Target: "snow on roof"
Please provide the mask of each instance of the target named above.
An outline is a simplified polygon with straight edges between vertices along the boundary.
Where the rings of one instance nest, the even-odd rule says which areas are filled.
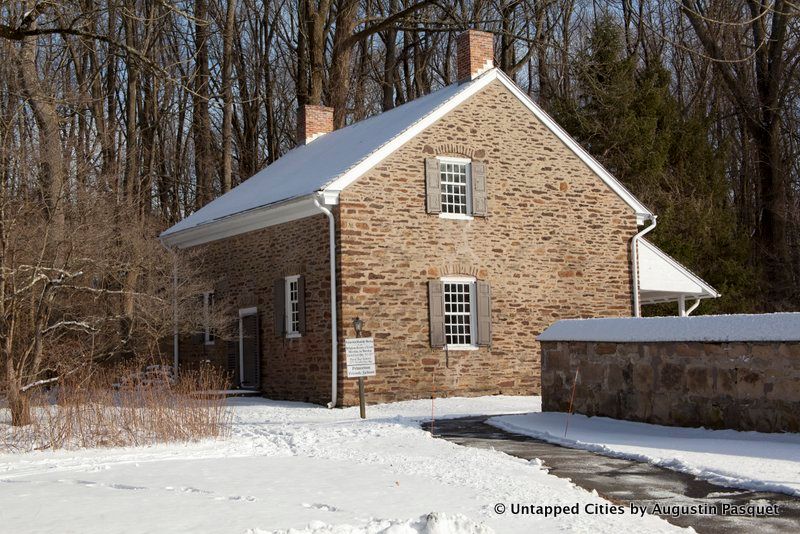
[[[685,317],[617,318],[571,319],[558,321],[545,330],[537,339],[541,341],[631,342],[658,342],[681,341],[720,342],[800,341],[800,313],[776,313],[772,314],[751,314]]]
[[[324,198],[325,204],[335,204],[333,197],[368,170],[427,127],[495,80],[499,81],[602,180],[634,211],[639,223],[653,216],[652,212],[591,156],[507,76],[494,67],[469,82],[450,85],[391,110],[322,136],[305,145],[295,148],[246,181],[187,217],[161,234],[165,241],[180,246],[191,246],[277,223],[285,222],[317,213],[316,209],[304,210],[299,207],[316,193],[323,192],[333,196]],[[274,209],[285,211],[269,223],[266,212]],[[296,210],[291,206],[296,199]]]
[[[641,303],[646,304],[677,301],[680,296],[692,298],[718,298],[721,294],[693,272],[645,238],[639,240],[639,284]]]
[[[411,101],[403,105],[319,137],[307,144],[296,147],[256,174],[226,194],[219,197],[165,231],[162,237],[236,214],[295,198],[306,196],[319,191],[371,154],[476,82],[477,79],[470,82],[450,85],[423,97]]]

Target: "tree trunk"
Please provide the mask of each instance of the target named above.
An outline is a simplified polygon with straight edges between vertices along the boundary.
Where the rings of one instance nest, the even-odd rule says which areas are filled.
[[[340,0],[336,17],[336,28],[333,40],[333,51],[331,63],[330,86],[330,106],[334,108],[333,116],[334,130],[345,126],[347,112],[347,101],[350,85],[350,65],[352,53],[352,46],[348,41],[355,27],[358,0]]]
[[[126,63],[127,77],[127,96],[125,100],[126,126],[126,152],[124,178],[121,194],[129,202],[134,202],[137,197],[136,193],[138,172],[137,108],[138,98],[138,68],[136,63],[128,54]],[[136,17],[135,4],[134,0],[128,0],[126,6],[126,12],[124,16],[125,38],[126,45],[134,50],[137,46],[136,29]]]
[[[32,421],[30,406],[30,402],[27,394],[17,391],[8,391],[8,404],[11,415],[11,425],[15,427],[20,427],[29,425]]]
[[[8,389],[7,394],[9,409],[11,413],[12,425],[16,427],[29,425],[32,421],[29,397],[26,392],[22,392],[22,386],[19,375],[14,368],[13,361],[9,354],[6,354],[6,385]]]
[[[237,35],[237,84],[240,97],[241,121],[234,112],[232,119],[239,125],[237,129],[238,149],[238,163],[239,175],[243,178],[248,178],[257,172],[259,164],[258,151],[258,99],[261,77],[260,72],[253,72],[247,66],[241,35]],[[298,86],[298,102],[301,98],[300,86]],[[254,87],[253,94],[251,94],[249,83]],[[267,59],[263,59],[262,63],[267,63]]]
[[[396,41],[397,37],[397,32],[394,27],[390,27],[385,33],[385,55],[383,68],[382,91],[382,110],[387,111],[393,108],[395,103],[394,91],[397,62],[397,45]],[[397,0],[390,0],[389,8],[390,14],[397,11]]]
[[[46,93],[39,78],[36,63],[37,37],[28,37],[22,41],[17,58],[17,66],[21,84],[33,113],[37,128],[40,153],[41,183],[41,193],[51,224],[49,230],[54,243],[60,243],[63,237],[65,222],[65,211],[64,207],[66,176],[61,144],[60,119],[55,105],[56,99]],[[35,29],[35,20],[30,28]]]
[[[272,65],[269,59],[273,46],[275,31],[278,25],[276,21],[270,22],[269,11],[265,9],[263,21],[264,45],[263,59],[264,87],[264,103],[266,119],[267,133],[267,163],[270,164],[280,157],[280,131],[276,123],[275,96],[274,88],[275,84]],[[279,12],[274,16],[277,17]]]
[[[516,58],[515,53],[514,22],[514,13],[518,4],[517,0],[503,0],[500,4],[501,28],[500,66],[501,70],[514,79]]]
[[[757,228],[757,237],[765,262],[765,279],[769,284],[772,304],[778,309],[784,308],[780,303],[793,289],[791,283],[787,234],[788,212],[787,185],[782,171],[779,121],[775,118],[772,124],[755,133],[754,138],[758,160],[757,165],[759,184],[760,210]]]
[[[324,82],[325,67],[324,63],[327,21],[329,16],[331,0],[322,0],[316,5],[310,0],[306,2],[309,8],[306,13],[307,18],[309,63],[309,83],[308,104],[321,105]],[[348,2],[353,0],[343,0]]]
[[[214,165],[212,154],[209,109],[209,82],[210,74],[208,61],[209,33],[207,11],[207,0],[196,0],[195,5],[195,39],[196,61],[194,77],[193,114],[193,122],[192,127],[193,133],[196,188],[195,199],[195,209],[200,209],[212,199],[212,180]]]
[[[229,191],[232,186],[232,126],[233,104],[232,79],[232,62],[234,29],[235,23],[236,4],[235,0],[228,0],[223,39],[223,66],[222,79],[224,104],[223,115],[222,138],[223,163],[222,168],[222,193]]]
[[[298,20],[296,57],[296,72],[295,76],[296,96],[299,109],[308,104],[308,93],[309,89],[308,72],[308,43],[309,39],[308,32],[309,27],[308,20],[309,0],[298,0]]]

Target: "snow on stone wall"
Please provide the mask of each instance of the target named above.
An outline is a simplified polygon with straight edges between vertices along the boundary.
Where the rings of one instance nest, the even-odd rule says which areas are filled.
[[[772,314],[751,314],[685,317],[619,318],[571,319],[558,321],[545,330],[537,339],[541,341],[643,342],[693,341],[700,342],[753,342],[776,341],[800,341],[800,313],[776,313]]]

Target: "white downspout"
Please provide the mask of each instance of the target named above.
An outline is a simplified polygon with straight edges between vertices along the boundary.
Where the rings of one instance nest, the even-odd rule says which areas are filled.
[[[690,308],[686,310],[685,315],[686,317],[690,316],[693,311],[699,306],[701,302],[701,298],[698,298]]]
[[[336,279],[335,219],[331,211],[320,204],[316,197],[313,202],[317,208],[328,217],[329,225],[329,242],[330,282],[331,304],[331,344],[332,354],[331,359],[332,365],[331,388],[331,401],[327,404],[328,408],[334,408],[337,403],[338,360],[337,313]]]
[[[641,313],[639,297],[639,284],[638,261],[638,242],[643,236],[653,230],[657,224],[657,216],[652,215],[650,219],[652,224],[636,234],[631,241],[632,282],[633,294],[633,303],[634,317],[640,317]]]

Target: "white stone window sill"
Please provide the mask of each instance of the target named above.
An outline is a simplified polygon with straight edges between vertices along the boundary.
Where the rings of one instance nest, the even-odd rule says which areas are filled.
[[[440,213],[438,217],[443,219],[464,220],[473,220],[473,216],[465,214],[442,213]]]
[[[302,334],[298,332],[292,332],[294,333],[290,333],[286,334],[286,338],[289,339],[297,339],[302,337]]]
[[[211,346],[215,345],[215,341],[211,340],[212,341],[206,341],[203,343],[207,346]]]
[[[475,345],[448,345],[443,348],[443,350],[452,351],[474,351],[479,350],[479,347]]]

